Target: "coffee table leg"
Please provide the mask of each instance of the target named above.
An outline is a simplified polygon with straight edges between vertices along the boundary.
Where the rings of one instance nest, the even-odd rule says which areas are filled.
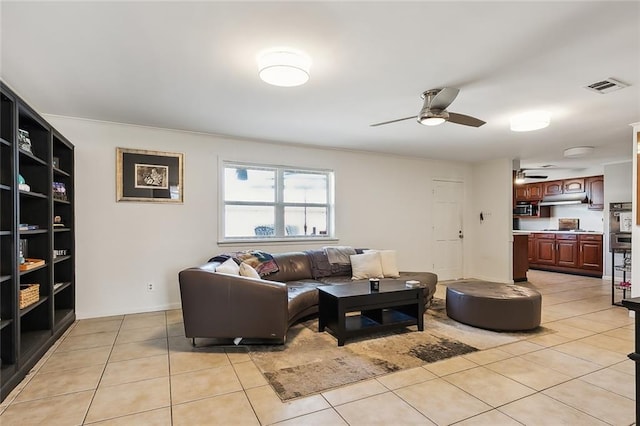
[[[345,342],[346,328],[346,314],[345,309],[342,303],[338,300],[338,307],[337,311],[338,319],[338,329],[336,333],[338,342],[338,346],[343,346]]]

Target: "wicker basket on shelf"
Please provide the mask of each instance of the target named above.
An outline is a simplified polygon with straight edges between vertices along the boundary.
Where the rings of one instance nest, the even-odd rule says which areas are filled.
[[[21,284],[19,294],[19,308],[22,309],[37,302],[39,299],[39,284]]]

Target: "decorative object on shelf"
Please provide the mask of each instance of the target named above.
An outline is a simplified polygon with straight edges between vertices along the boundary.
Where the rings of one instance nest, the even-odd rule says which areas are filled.
[[[183,168],[184,154],[176,153],[117,148],[117,201],[133,201],[156,202],[183,203]]]
[[[59,157],[54,156],[52,162],[53,167],[59,169],[60,165],[60,161]]]
[[[65,184],[60,182],[53,182],[53,198],[57,200],[65,201],[69,201],[68,200]]]
[[[21,129],[19,129],[18,132],[18,147],[22,150],[27,152],[31,154],[33,154],[32,149],[31,140],[30,142],[29,132]]]
[[[53,224],[54,228],[64,228],[65,226],[65,224],[64,224],[61,216],[57,215],[55,216],[54,217]]]
[[[19,242],[19,264],[21,265],[25,263],[26,261],[25,259],[28,255],[28,240],[26,239],[20,239]]]
[[[41,259],[29,258],[25,258],[25,262],[19,266],[20,271],[27,271],[43,265],[45,264],[45,260]]]
[[[30,192],[30,187],[26,182],[23,176],[19,174],[18,177],[18,186],[19,190],[26,191]]]
[[[39,301],[39,284],[21,284],[19,294],[19,309],[22,309]]]
[[[66,256],[68,252],[68,250],[66,249],[57,249],[53,251],[53,257],[56,258],[60,256]]]

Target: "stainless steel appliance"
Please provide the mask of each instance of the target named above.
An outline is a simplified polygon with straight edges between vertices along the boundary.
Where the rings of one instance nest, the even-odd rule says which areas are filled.
[[[610,203],[609,212],[610,212],[609,223],[609,235],[610,241],[609,248],[611,252],[616,252],[631,251],[631,247],[632,211],[632,202],[619,202],[617,203]]]
[[[533,203],[527,202],[517,202],[517,203],[514,209],[513,214],[517,216],[537,216],[538,212],[538,205]]]

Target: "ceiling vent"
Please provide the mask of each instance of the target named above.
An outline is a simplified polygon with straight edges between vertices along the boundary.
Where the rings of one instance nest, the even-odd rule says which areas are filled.
[[[604,94],[608,93],[628,87],[628,85],[610,77],[606,79],[593,83],[585,87],[587,89],[593,91],[597,93]]]

